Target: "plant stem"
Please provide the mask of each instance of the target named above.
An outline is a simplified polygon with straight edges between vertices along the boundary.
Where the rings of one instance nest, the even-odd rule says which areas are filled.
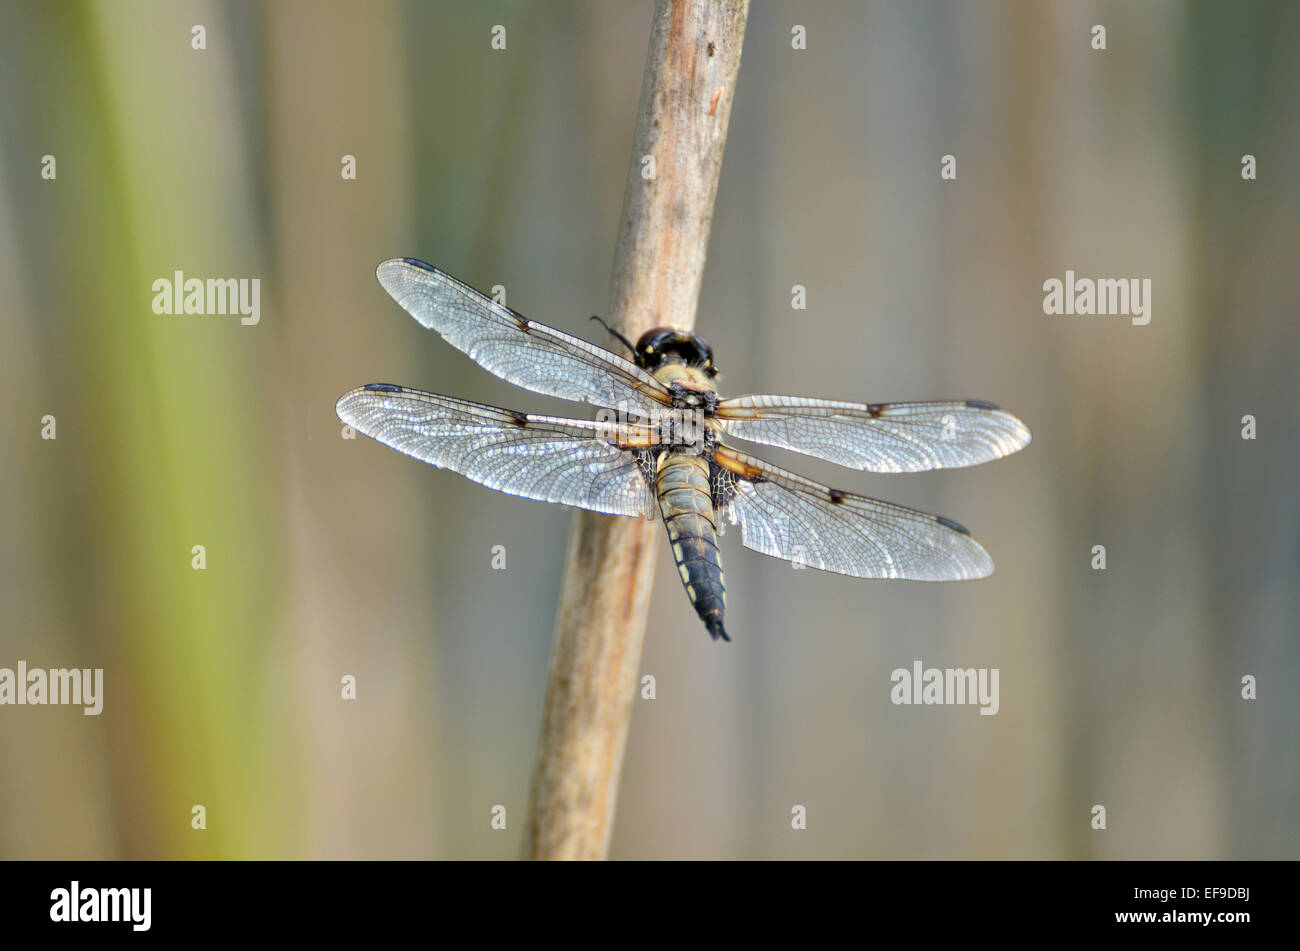
[[[693,327],[747,14],[748,0],[658,0],[655,8],[632,157],[614,263],[610,323],[634,341],[648,328],[668,325],[687,330]],[[523,851],[531,859],[601,859],[607,855],[621,767],[637,681],[660,530],[654,523],[581,512],[576,515],[569,544]]]

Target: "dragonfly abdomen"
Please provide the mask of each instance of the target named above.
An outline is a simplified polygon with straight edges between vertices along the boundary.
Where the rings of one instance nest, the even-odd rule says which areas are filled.
[[[725,588],[712,503],[708,463],[702,457],[668,451],[660,457],[657,478],[658,501],[681,580],[697,613],[714,639],[730,640],[724,628],[725,604]]]

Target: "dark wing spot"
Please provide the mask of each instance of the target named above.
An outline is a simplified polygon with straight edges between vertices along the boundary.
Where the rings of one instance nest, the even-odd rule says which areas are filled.
[[[942,516],[934,516],[938,523],[952,530],[967,536],[971,534],[969,530],[960,524]]]
[[[990,402],[978,400],[966,400],[966,407],[975,409],[998,410],[998,406]]]
[[[530,333],[529,322],[526,318],[523,318],[516,314],[514,314],[519,329],[525,333]]]
[[[872,417],[877,417],[883,412],[883,404],[868,404],[867,411]]]
[[[848,494],[844,491],[832,488],[829,491],[831,501],[836,504],[841,504]]]
[[[513,410],[502,410],[508,414],[512,422],[519,426],[526,426],[528,423],[527,415]]]
[[[370,392],[377,392],[398,393],[402,392],[403,387],[398,385],[382,383],[372,383],[364,386],[363,389]]]

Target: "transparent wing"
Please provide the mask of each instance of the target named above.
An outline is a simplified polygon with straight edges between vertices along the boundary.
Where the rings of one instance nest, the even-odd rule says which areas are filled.
[[[989,403],[973,400],[933,402],[867,404],[784,396],[750,395],[720,401],[717,412],[720,429],[742,439],[796,451],[855,469],[876,472],[908,472],[975,465],[1016,452],[1028,444],[1032,434],[1018,418]]]
[[[740,526],[744,546],[772,556],[855,577],[931,581],[978,579],[990,575],[994,567],[991,557],[963,526],[942,517],[830,488],[781,469],[727,447],[719,445],[714,457],[719,466],[714,496],[720,517]]]
[[[542,394],[586,402],[644,416],[671,402],[665,387],[632,362],[588,342],[526,318],[440,270],[417,260],[400,258],[381,262],[376,271],[379,282],[398,304],[423,325],[435,331],[490,372],[510,382]]]
[[[657,505],[645,470],[646,460],[639,448],[618,445],[619,438],[636,442],[642,435],[638,428],[598,422],[529,415],[392,384],[370,384],[343,395],[335,406],[339,418],[359,431],[393,448],[438,467],[452,470],[491,488],[526,498],[574,506],[608,514],[653,518]]]

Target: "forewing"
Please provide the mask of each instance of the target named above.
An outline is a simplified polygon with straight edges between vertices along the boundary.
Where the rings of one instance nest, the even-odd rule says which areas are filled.
[[[733,436],[822,458],[850,468],[875,472],[908,472],[975,465],[1016,452],[1028,444],[1032,435],[1022,421],[990,403],[974,400],[929,402],[866,404],[784,396],[752,395],[720,401],[717,411],[719,427]]]
[[[490,372],[510,382],[539,393],[572,400],[581,400],[645,417],[671,401],[663,385],[632,362],[588,342],[526,318],[435,267],[412,259],[392,259],[379,264],[376,274],[382,286],[417,322],[435,331]]]
[[[721,445],[713,457],[720,468],[716,470],[714,491],[719,517],[740,525],[744,546],[769,555],[829,571],[864,578],[940,581],[976,579],[990,575],[994,567],[990,556],[963,526],[942,517],[830,488]]]
[[[527,498],[573,506],[609,514],[653,518],[656,506],[647,471],[654,472],[642,448],[620,446],[620,439],[636,443],[639,429],[605,423],[529,415],[392,384],[370,384],[343,395],[335,406],[339,418],[359,431],[393,448],[438,467],[452,470],[493,489]]]

